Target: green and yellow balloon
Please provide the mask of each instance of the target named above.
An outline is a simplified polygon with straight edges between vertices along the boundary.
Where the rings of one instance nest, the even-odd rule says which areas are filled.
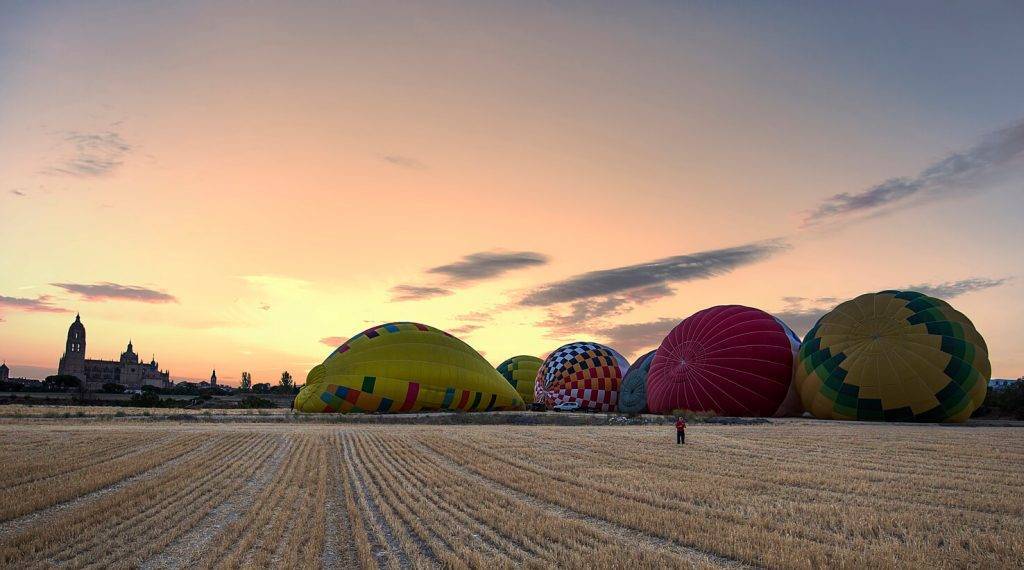
[[[497,367],[497,371],[507,380],[523,399],[526,404],[534,403],[534,390],[537,373],[544,361],[537,357],[526,355],[517,355],[506,360]]]
[[[962,422],[984,401],[991,369],[985,341],[968,318],[944,301],[918,292],[888,290],[859,296],[841,304],[821,318],[807,334],[799,350],[794,382],[805,408],[818,418],[852,420]]]

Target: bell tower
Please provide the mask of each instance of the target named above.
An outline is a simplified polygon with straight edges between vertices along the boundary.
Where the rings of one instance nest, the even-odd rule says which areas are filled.
[[[80,316],[76,314],[75,320],[69,328],[66,341],[65,354],[60,358],[58,369],[58,374],[75,376],[82,381],[86,381],[85,368],[86,332],[85,328],[81,321]]]

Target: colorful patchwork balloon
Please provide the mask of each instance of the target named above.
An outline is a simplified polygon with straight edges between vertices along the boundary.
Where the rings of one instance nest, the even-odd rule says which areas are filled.
[[[625,375],[621,384],[617,406],[619,412],[633,414],[644,413],[647,409],[647,381],[650,365],[657,350],[652,350],[639,358],[632,364]]]
[[[965,421],[984,401],[991,372],[986,343],[969,319],[942,300],[916,292],[890,290],[859,296],[843,303],[822,317],[808,333],[800,350],[794,382],[805,408],[819,418],[888,421]]]
[[[400,322],[376,326],[351,338],[339,347],[321,364],[310,370],[305,385],[295,399],[294,409],[305,412],[408,412],[446,410],[479,411],[524,409],[523,400],[502,376],[478,353],[464,342],[444,331],[417,323]]]
[[[677,409],[714,413],[719,415],[764,417],[790,412],[798,398],[792,391],[792,375],[795,356],[799,343],[796,336],[784,323],[760,309],[737,305],[725,305],[708,308],[691,315],[670,331],[658,349],[651,363],[647,383],[647,403],[651,413],[670,413]]]
[[[549,407],[565,403],[578,403],[582,409],[597,411],[615,411],[620,384],[625,371],[629,368],[628,361],[617,352],[606,346],[591,342],[574,342],[558,348],[547,357],[537,374],[535,389],[535,401],[543,403]]]
[[[497,371],[507,380],[523,399],[526,404],[534,403],[535,383],[538,371],[544,361],[534,356],[524,355],[517,355],[506,360],[497,367]]]

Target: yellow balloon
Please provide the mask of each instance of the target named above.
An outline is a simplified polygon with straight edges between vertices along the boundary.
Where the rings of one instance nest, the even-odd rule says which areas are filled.
[[[524,408],[523,399],[485,359],[466,343],[444,331],[417,323],[400,322],[376,326],[351,338],[310,371],[305,385],[295,399],[294,409],[304,412],[408,412],[446,410],[471,411],[515,410]]]
[[[543,363],[542,359],[527,355],[519,355],[510,358],[501,363],[496,370],[515,388],[526,404],[533,403],[535,395],[535,384],[537,373]]]

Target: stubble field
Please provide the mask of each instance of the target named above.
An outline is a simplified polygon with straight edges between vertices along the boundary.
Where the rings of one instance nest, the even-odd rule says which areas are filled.
[[[25,419],[0,424],[0,567],[51,567],[273,567],[382,568],[455,567],[849,567],[1024,567],[1024,444],[1022,428],[921,426],[785,421],[764,425],[698,425],[689,429],[687,446],[679,448],[669,427],[382,426],[293,424],[42,421]]]

